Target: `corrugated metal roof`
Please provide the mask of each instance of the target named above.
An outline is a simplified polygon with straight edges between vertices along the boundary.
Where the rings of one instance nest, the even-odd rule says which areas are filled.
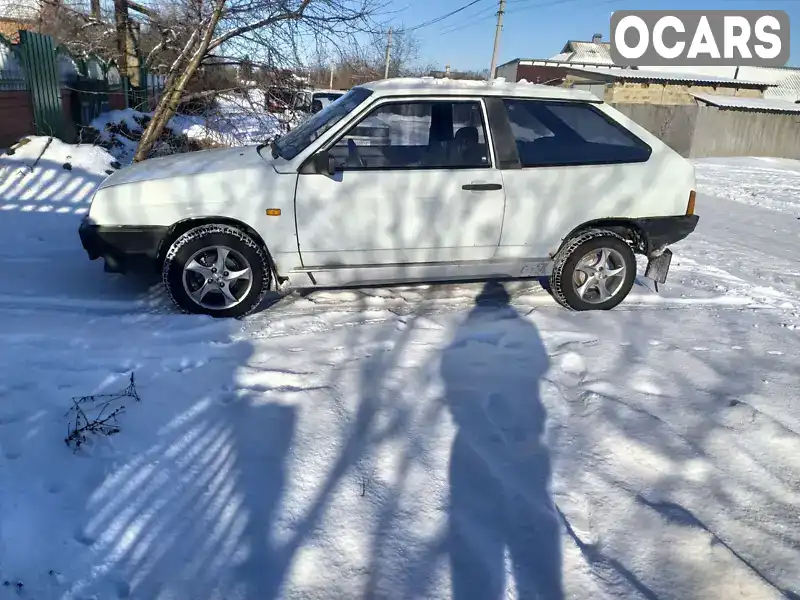
[[[764,92],[764,97],[785,100],[800,100],[800,70],[789,67],[755,67],[743,66],[738,68],[734,66],[703,66],[693,67],[681,66],[679,67],[642,67],[641,70],[648,71],[652,70],[661,71],[666,73],[690,75],[694,78],[703,77],[724,77],[730,79],[770,83],[775,86],[767,88]]]
[[[790,74],[779,81],[775,87],[767,89],[764,93],[765,98],[779,99],[792,102],[800,100],[800,71],[794,69]]]
[[[699,66],[695,67],[683,66],[651,68],[665,72],[722,77],[774,84],[774,87],[767,88],[764,93],[764,97],[792,101],[800,99],[800,69],[786,67],[778,68],[747,66],[740,66],[737,73],[737,66]],[[644,70],[650,70],[650,67],[643,67]]]
[[[695,98],[703,102],[722,108],[742,109],[743,110],[776,112],[791,113],[800,113],[800,104],[773,99],[737,97],[702,93],[691,93]]]
[[[635,69],[612,69],[588,66],[584,67],[570,66],[571,70],[594,74],[604,74],[619,79],[653,80],[715,84],[720,84],[759,85],[766,86],[771,85],[762,81],[745,80],[740,78],[736,79],[706,75],[701,75],[689,73]]]

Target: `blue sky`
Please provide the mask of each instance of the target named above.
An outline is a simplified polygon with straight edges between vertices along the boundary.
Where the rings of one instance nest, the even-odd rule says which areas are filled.
[[[800,67],[800,0],[707,0],[699,3],[695,0],[671,0],[667,1],[645,0],[507,0],[507,9],[501,43],[499,64],[518,57],[529,58],[546,58],[558,53],[568,39],[590,40],[593,33],[602,33],[604,40],[608,41],[610,16],[614,10],[637,9],[777,9],[784,10],[790,15],[792,39],[791,43],[792,57],[788,65]],[[476,4],[438,23],[418,29],[415,33],[421,42],[421,58],[442,68],[449,63],[453,70],[489,68],[495,29],[497,0],[478,0]],[[467,4],[471,0],[391,0],[388,10],[394,11],[391,22],[397,26],[412,27],[440,16]]]

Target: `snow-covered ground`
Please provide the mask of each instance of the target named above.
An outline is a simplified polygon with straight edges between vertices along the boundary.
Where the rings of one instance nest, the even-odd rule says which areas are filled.
[[[700,186],[707,186],[714,190],[716,196],[755,206],[761,206],[800,217],[800,199],[797,192],[800,187],[800,161],[775,158],[745,158],[701,159],[696,160],[698,182]]]
[[[751,184],[765,163],[754,159],[701,164],[700,224],[697,233],[674,247],[673,271],[658,295],[642,280],[623,306],[605,313],[567,313],[532,281],[493,287],[467,284],[295,294],[240,322],[174,314],[157,282],[108,275],[86,258],[76,236],[79,216],[112,159],[55,145],[30,173],[27,151],[0,159],[0,260],[5,269],[0,288],[0,598],[85,599],[455,598],[522,598],[662,599],[797,598],[800,593],[800,371],[800,229],[797,173],[798,163],[770,163],[770,179],[758,185],[760,205],[729,200],[729,192]],[[127,397],[116,436],[93,436],[76,451],[66,445],[73,396],[122,391],[133,372],[140,401]]]

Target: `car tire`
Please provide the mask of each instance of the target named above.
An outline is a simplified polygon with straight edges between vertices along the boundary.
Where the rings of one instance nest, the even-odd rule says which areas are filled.
[[[219,318],[237,318],[249,314],[259,306],[271,286],[272,274],[269,257],[265,248],[241,229],[229,225],[210,224],[196,227],[179,236],[170,247],[163,262],[162,279],[168,293],[173,301],[184,313],[204,314]]]
[[[567,242],[557,254],[550,282],[551,293],[555,300],[564,307],[576,311],[599,310],[609,310],[621,303],[629,293],[635,280],[637,264],[633,250],[623,238],[614,232],[603,230],[586,230]]]

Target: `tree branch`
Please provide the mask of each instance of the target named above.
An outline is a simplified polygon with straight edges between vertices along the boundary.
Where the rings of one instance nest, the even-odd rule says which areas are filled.
[[[247,90],[256,88],[259,86],[252,84],[243,84],[239,86],[226,89],[222,89],[208,90],[191,94],[186,94],[181,97],[181,102],[185,102],[195,100],[207,98],[213,98],[218,95],[230,92]]]
[[[145,68],[149,68],[156,55],[163,50],[176,41],[177,35],[173,29],[162,30],[162,39],[148,54],[144,62]]]
[[[147,16],[156,21],[160,18],[157,12],[153,11],[153,10],[142,5],[137,2],[130,0],[127,3],[129,8]]]
[[[293,20],[297,20],[303,17],[303,14],[312,0],[302,0],[300,5],[295,11],[288,11],[282,14],[271,16],[252,23],[235,28],[217,37],[209,43],[208,50],[210,51],[215,49],[227,41],[231,39],[254,30],[269,26],[282,21]]]

